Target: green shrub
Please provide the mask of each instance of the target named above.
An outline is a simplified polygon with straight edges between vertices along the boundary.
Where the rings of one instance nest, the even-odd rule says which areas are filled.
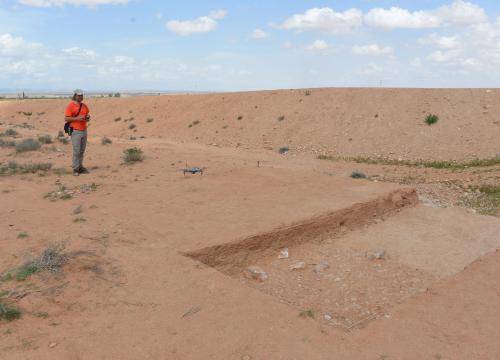
[[[17,152],[21,152],[34,151],[39,150],[41,147],[41,143],[34,139],[31,138],[23,140],[20,142],[16,143],[15,147]]]
[[[430,114],[426,116],[425,120],[426,124],[430,126],[438,122],[439,121],[439,117],[437,115],[433,114]]]
[[[150,123],[154,121],[154,119],[152,118],[148,118],[147,121],[147,123]]]
[[[124,159],[126,163],[130,163],[139,162],[144,160],[144,155],[142,150],[136,147],[124,150]]]
[[[283,115],[279,117],[278,118],[277,120],[281,122],[282,121],[285,119],[285,116]]]
[[[0,303],[0,319],[3,319],[7,321],[12,321],[20,318],[21,316],[21,312],[18,308],[4,304]]]
[[[281,154],[285,154],[289,152],[290,151],[289,147],[282,147],[277,151]]]
[[[131,130],[136,128],[136,125],[132,123],[132,125],[131,123],[128,127],[128,129],[132,129]]]

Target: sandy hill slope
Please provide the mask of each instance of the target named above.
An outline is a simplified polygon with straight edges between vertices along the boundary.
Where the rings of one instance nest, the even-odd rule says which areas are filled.
[[[262,149],[277,150],[282,147],[288,147],[292,153],[306,153],[353,157],[360,156],[412,159],[459,160],[496,157],[500,152],[500,89],[349,89],[338,89],[289,90],[195,95],[92,99],[88,101],[93,116],[91,134],[112,137],[160,137],[182,142],[198,142],[203,144],[248,149]],[[38,129],[54,132],[59,130],[66,100],[0,101],[0,120],[9,123],[30,123]],[[430,113],[438,115],[441,120],[433,126],[425,125],[424,118]]]

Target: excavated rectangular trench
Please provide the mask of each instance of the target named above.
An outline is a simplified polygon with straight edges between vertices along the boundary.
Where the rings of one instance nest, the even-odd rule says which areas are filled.
[[[296,307],[301,314],[316,318],[329,324],[349,330],[359,327],[371,320],[387,315],[386,309],[423,289],[435,280],[432,276],[400,264],[390,258],[382,259],[367,258],[366,253],[357,253],[336,247],[335,240],[349,232],[370,226],[396,214],[405,208],[414,206],[419,202],[415,189],[404,188],[334,211],[304,221],[229,243],[205,248],[183,254],[221,272],[275,297],[281,302]],[[249,269],[265,272],[265,277],[249,277]],[[285,248],[290,256],[282,256]]]

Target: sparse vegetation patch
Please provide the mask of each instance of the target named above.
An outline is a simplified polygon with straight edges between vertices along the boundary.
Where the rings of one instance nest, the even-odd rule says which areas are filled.
[[[439,169],[462,170],[475,167],[486,167],[500,165],[500,157],[498,157],[487,159],[476,159],[464,162],[449,161],[445,160],[441,161],[437,160],[417,160],[413,161],[407,160],[400,160],[381,158],[351,157],[338,157],[326,155],[319,155],[318,159],[322,160],[356,162],[356,163],[386,165],[403,166],[429,168]]]
[[[139,162],[144,160],[144,156],[143,152],[140,148],[134,147],[135,148],[130,148],[125,150],[124,153],[124,161],[127,163],[132,163]]]
[[[64,253],[64,248],[61,246],[51,246],[46,248],[41,255],[34,259],[26,261],[24,264],[3,276],[4,281],[16,280],[19,281],[24,281],[34,274],[45,271],[49,271],[54,273],[59,272],[62,267],[66,264],[68,258]]]
[[[12,321],[20,318],[22,313],[21,312],[17,307],[11,306],[0,302],[0,320]]]
[[[16,152],[20,152],[35,151],[40,149],[41,147],[41,143],[37,140],[30,138],[29,138],[16,143],[15,148],[16,148]]]
[[[58,190],[53,191],[46,194],[45,197],[46,198],[50,199],[51,201],[64,200],[68,200],[72,198],[74,193],[74,192],[68,189],[64,186],[60,184]]]
[[[1,138],[0,139],[0,148],[5,148],[14,147],[16,146],[16,142],[13,140],[5,140]]]
[[[52,169],[52,163],[38,163],[20,164],[15,161],[11,161],[6,164],[0,163],[0,175],[30,174],[29,173],[33,174],[39,172],[46,172]]]
[[[0,137],[15,137],[19,135],[19,133],[13,129],[7,129],[5,132],[1,133],[0,132]]]
[[[473,188],[474,192],[466,196],[462,201],[465,206],[475,209],[479,213],[483,215],[497,216],[500,215],[500,187],[491,185],[484,185],[480,187]]]

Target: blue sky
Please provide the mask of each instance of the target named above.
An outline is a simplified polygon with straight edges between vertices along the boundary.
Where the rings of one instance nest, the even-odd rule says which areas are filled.
[[[500,5],[499,1],[431,0],[410,1],[368,0],[335,1],[295,0],[197,1],[103,0],[0,0],[0,88],[51,89],[70,89],[79,87],[90,90],[243,90],[335,86],[467,87],[497,87],[500,83]]]

